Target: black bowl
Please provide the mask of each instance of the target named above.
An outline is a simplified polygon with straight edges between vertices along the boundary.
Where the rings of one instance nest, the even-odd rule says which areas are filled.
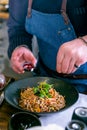
[[[13,114],[10,119],[9,121],[9,125],[8,123],[9,130],[22,130],[27,129],[31,127],[37,126],[41,126],[41,123],[38,117],[33,114],[32,114],[28,112],[18,112],[14,114]]]
[[[62,80],[54,78],[48,77],[30,77],[32,78],[27,78],[16,81],[12,83],[7,86],[4,92],[5,92],[5,99],[9,104],[18,109],[23,111],[31,113],[31,111],[27,110],[24,109],[19,106],[19,104],[20,94],[21,90],[26,89],[28,87],[35,87],[39,84],[38,83],[42,82],[46,80],[48,82],[46,83],[53,84],[54,89],[58,92],[65,97],[66,105],[64,108],[55,112],[34,112],[32,113],[40,116],[43,116],[51,114],[58,112],[60,112],[66,109],[67,109],[73,105],[78,99],[79,95],[77,90],[72,85],[67,83]]]

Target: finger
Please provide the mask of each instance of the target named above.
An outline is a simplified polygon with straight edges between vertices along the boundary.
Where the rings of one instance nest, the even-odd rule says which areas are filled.
[[[12,57],[10,63],[13,70],[18,73],[24,73],[24,72],[22,64],[23,61],[21,62],[20,58],[16,57]]]
[[[10,63],[12,64],[10,65],[15,65],[20,63],[23,62],[23,54],[19,54],[17,55],[12,55]]]
[[[75,63],[73,68],[72,73],[73,73],[81,66],[76,64],[78,63]]]
[[[78,69],[79,69],[80,66],[85,63],[83,60],[84,59],[79,59],[81,60],[77,60],[74,65],[72,72],[72,73],[76,71]]]
[[[71,73],[73,73],[79,68],[77,68],[74,66]]]
[[[37,61],[34,55],[33,56],[33,52],[32,54],[31,51],[29,55],[24,54],[23,56],[25,60],[25,61],[29,61],[35,66],[37,62]]]
[[[61,73],[62,71],[62,62],[64,58],[64,54],[61,54],[59,50],[57,57],[57,61],[56,68],[57,72]]]
[[[84,59],[81,59],[80,57],[80,59],[76,61],[75,65],[77,65],[79,67],[83,64],[85,63]]]
[[[24,70],[22,64],[20,64],[20,63],[16,61],[14,65],[14,63],[11,63],[11,66],[14,71],[18,73],[24,73]]]
[[[71,59],[71,57],[69,57],[66,55],[62,61],[61,66],[62,73],[67,73],[68,72],[68,68],[71,66],[69,66]]]
[[[72,71],[77,69],[75,67],[75,65],[74,67],[75,63],[75,59],[72,58],[69,64],[69,69],[68,67],[67,74],[74,72]]]

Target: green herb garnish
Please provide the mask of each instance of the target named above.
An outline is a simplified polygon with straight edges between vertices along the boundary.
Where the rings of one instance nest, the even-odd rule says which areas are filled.
[[[33,88],[34,94],[40,97],[45,98],[51,98],[51,96],[49,92],[49,91],[52,87],[54,85],[46,83],[46,81],[42,81],[44,82],[40,82],[38,86]]]

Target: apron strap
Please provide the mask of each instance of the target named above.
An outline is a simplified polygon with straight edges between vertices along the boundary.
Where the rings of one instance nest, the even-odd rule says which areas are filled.
[[[62,0],[61,11],[61,13],[64,19],[66,25],[67,23],[68,25],[69,20],[67,14],[66,15],[66,10],[67,0]],[[33,0],[28,0],[28,11],[27,16],[30,17],[31,15],[31,11]]]
[[[27,16],[30,17],[31,15],[31,11],[33,0],[28,0],[28,9]]]
[[[66,10],[67,0],[62,0],[61,10],[65,11],[66,13]]]
[[[61,10],[60,10],[65,22],[65,24],[68,24],[69,22],[68,15],[67,17],[66,10],[67,0],[62,0]]]

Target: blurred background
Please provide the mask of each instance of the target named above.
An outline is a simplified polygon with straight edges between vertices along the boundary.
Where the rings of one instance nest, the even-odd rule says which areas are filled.
[[[8,35],[7,30],[8,30],[7,26],[7,22],[9,15],[9,4],[8,6],[9,0],[0,0],[0,73],[4,73],[6,76],[15,78],[16,79],[24,78],[28,76],[32,76],[32,73],[31,72],[27,72],[23,74],[19,74],[21,75],[15,73],[15,71],[14,73],[10,66],[10,62],[8,56],[7,55],[8,43],[9,45],[8,39]]]
[[[9,15],[5,12],[8,12],[9,7],[8,2],[10,1],[6,0],[0,0],[0,17],[7,18],[8,16]],[[1,14],[1,12],[2,12],[2,13]]]

